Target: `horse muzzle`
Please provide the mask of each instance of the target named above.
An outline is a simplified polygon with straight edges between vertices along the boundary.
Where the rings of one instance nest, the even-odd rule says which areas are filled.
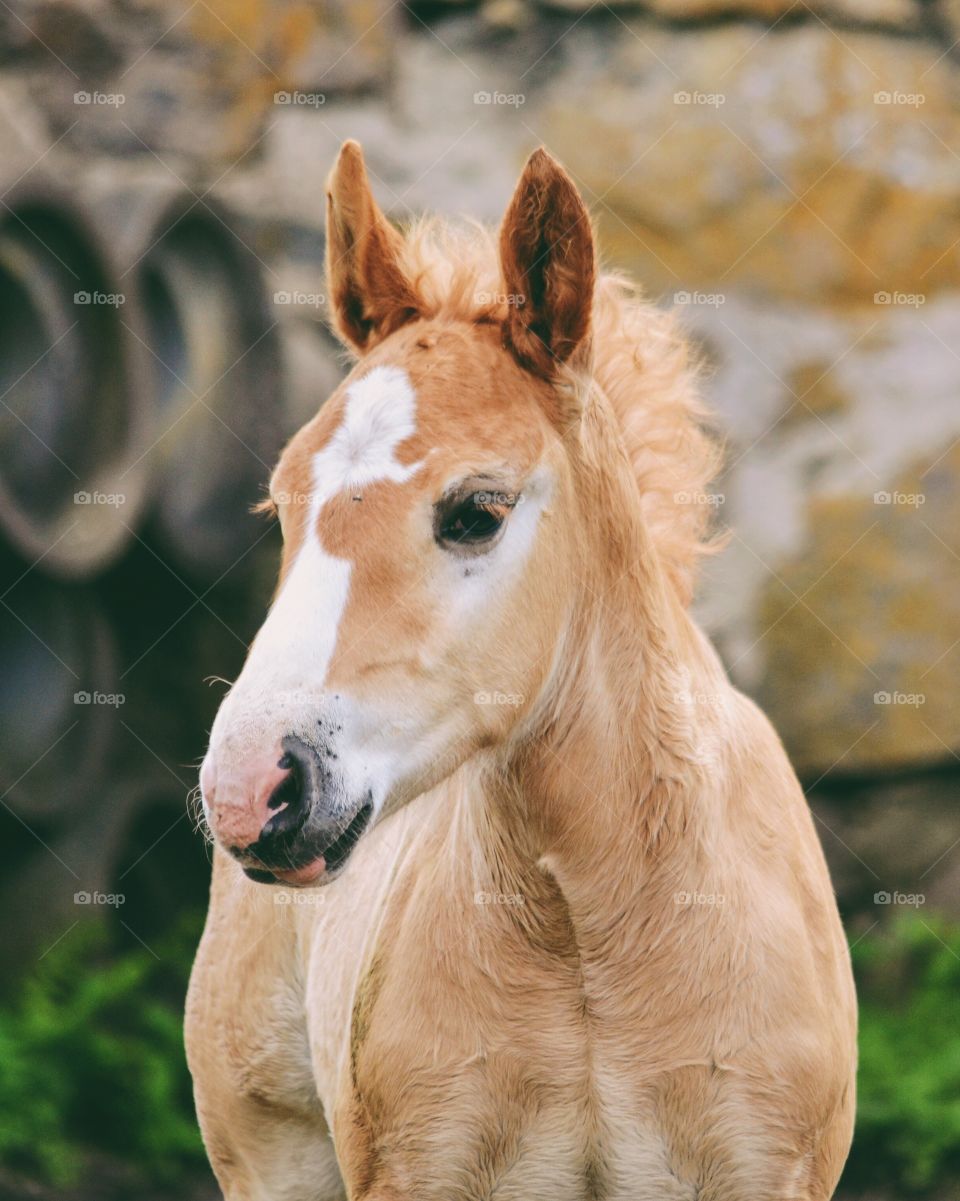
[[[214,836],[241,864],[248,877],[259,883],[278,883],[296,886],[324,883],[343,867],[373,815],[373,798],[369,790],[351,804],[332,752],[315,746],[291,734],[268,752],[243,756],[241,763],[223,764],[211,750],[203,763],[200,780],[205,812]]]

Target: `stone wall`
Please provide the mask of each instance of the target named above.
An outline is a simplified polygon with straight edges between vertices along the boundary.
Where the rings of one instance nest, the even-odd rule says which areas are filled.
[[[727,466],[712,492],[720,524],[733,530],[728,548],[709,565],[697,605],[738,683],[767,707],[815,798],[828,852],[851,909],[870,910],[872,890],[902,887],[956,909],[960,826],[954,802],[960,735],[955,677],[960,665],[960,302],[960,94],[958,88],[960,5],[948,0],[656,0],[647,3],[501,0],[405,7],[382,0],[205,0],[171,4],[155,0],[14,1],[0,8],[0,145],[6,178],[65,180],[109,226],[110,197],[188,188],[199,207],[215,200],[235,215],[237,235],[259,264],[281,336],[288,384],[278,424],[290,430],[324,398],[341,367],[322,325],[322,182],[343,137],[362,140],[380,201],[400,221],[425,208],[497,220],[525,155],[542,141],[569,166],[594,209],[607,263],[631,271],[663,304],[678,304],[706,362],[705,390],[728,444]]]

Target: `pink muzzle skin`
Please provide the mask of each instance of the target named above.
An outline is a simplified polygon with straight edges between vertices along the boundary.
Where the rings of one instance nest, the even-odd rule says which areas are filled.
[[[264,827],[276,811],[268,804],[279,786],[290,774],[290,768],[279,766],[286,756],[278,743],[271,750],[245,757],[242,762],[225,766],[218,764],[212,753],[208,752],[200,771],[200,784],[212,832],[223,845],[232,850],[241,850],[257,842]]]

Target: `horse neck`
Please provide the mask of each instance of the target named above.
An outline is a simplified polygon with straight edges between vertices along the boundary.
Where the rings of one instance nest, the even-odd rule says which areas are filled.
[[[640,897],[649,908],[658,896],[666,908],[683,881],[697,878],[716,834],[723,781],[719,756],[725,718],[723,703],[700,705],[691,700],[704,694],[722,699],[730,689],[714,651],[697,630],[664,573],[640,516],[636,485],[618,451],[601,445],[581,484],[596,515],[583,549],[586,568],[580,603],[568,629],[553,683],[530,728],[485,777],[483,788],[484,825],[490,853],[504,863],[512,856],[529,884],[531,865],[554,876],[570,906],[604,918],[612,905],[621,914]]]

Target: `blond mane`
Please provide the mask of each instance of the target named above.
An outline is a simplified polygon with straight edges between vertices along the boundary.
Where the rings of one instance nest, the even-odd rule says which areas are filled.
[[[653,306],[622,274],[604,273],[598,280],[592,315],[594,395],[601,393],[615,412],[637,482],[642,511],[664,567],[686,604],[691,596],[699,555],[712,552],[720,543],[709,535],[714,514],[706,489],[721,464],[720,446],[708,427],[709,415],[699,395],[699,368],[673,314]],[[510,299],[502,294],[495,231],[475,222],[454,225],[439,217],[424,217],[406,231],[401,262],[421,301],[423,316],[472,322],[504,320]]]

